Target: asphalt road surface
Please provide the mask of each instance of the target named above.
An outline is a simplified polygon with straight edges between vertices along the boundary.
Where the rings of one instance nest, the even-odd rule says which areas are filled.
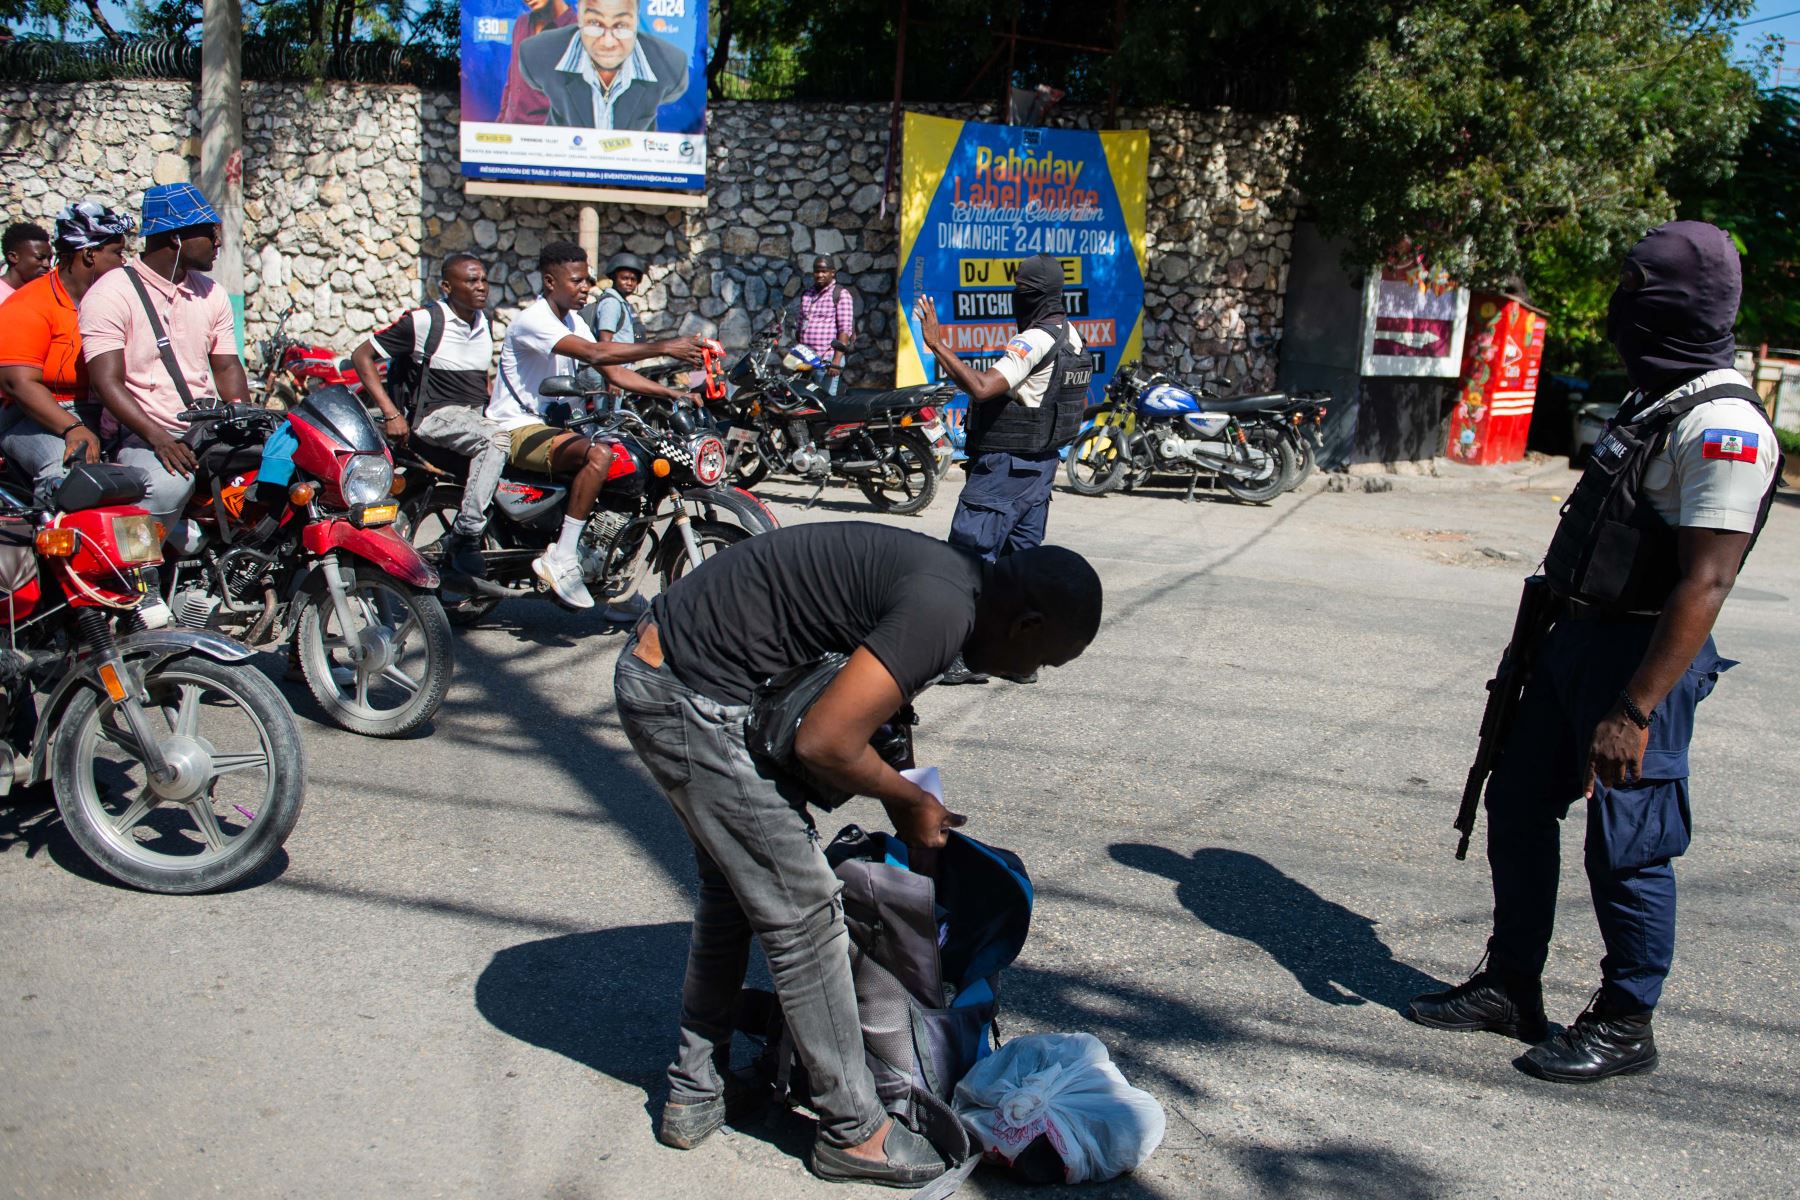
[[[1021,853],[1039,888],[1032,936],[1003,991],[1003,1032],[1090,1031],[1169,1112],[1165,1143],[1137,1175],[1079,1192],[1104,1197],[1773,1197],[1800,1193],[1800,990],[1796,989],[1796,615],[1800,613],[1800,505],[1784,498],[1719,625],[1721,651],[1741,661],[1702,708],[1693,756],[1696,841],[1682,863],[1679,957],[1656,1025],[1664,1062],[1657,1074],[1577,1089],[1536,1082],[1510,1065],[1522,1047],[1495,1036],[1431,1033],[1400,1018],[1407,997],[1468,973],[1481,954],[1490,899],[1484,863],[1453,861],[1450,829],[1489,674],[1508,631],[1520,580],[1543,550],[1570,477],[1528,491],[1289,495],[1262,509],[1168,493],[1055,500],[1051,535],[1091,557],[1107,583],[1107,622],[1086,656],[1037,684],[933,689],[921,698],[920,762],[938,764],[971,833]],[[0,1192],[45,1197],[802,1197],[865,1194],[814,1181],[802,1165],[810,1129],[798,1116],[679,1154],[651,1137],[674,1028],[694,871],[678,824],[629,752],[610,702],[617,634],[543,604],[506,604],[485,628],[459,637],[457,681],[427,737],[386,743],[331,730],[290,684],[311,760],[307,806],[279,864],[239,892],[187,899],[140,895],[98,879],[42,805],[0,809],[0,917],[6,945],[0,1000]],[[1577,823],[1564,858],[1564,905],[1545,985],[1553,1019],[1571,1021],[1597,984],[1600,948],[1580,867]],[[837,489],[802,514],[803,489],[768,486],[783,521],[868,518],[857,493]],[[945,532],[957,475],[945,495],[909,528]],[[1028,1194],[983,1170],[964,1195]],[[857,800],[843,819],[878,824],[879,808]]]

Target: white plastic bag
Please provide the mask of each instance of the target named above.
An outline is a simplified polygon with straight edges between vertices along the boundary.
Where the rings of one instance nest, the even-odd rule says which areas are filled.
[[[1098,1039],[1090,1034],[1051,1034],[1017,1037],[977,1064],[956,1087],[952,1106],[978,1136],[990,1159],[1009,1165],[1037,1138],[1044,1134],[1063,1161],[1067,1183],[1109,1180],[1137,1168],[1157,1148],[1165,1132],[1165,1114],[1157,1099],[1127,1083]]]

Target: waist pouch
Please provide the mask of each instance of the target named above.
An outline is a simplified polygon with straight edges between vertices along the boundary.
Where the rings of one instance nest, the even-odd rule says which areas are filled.
[[[850,658],[845,653],[833,652],[818,659],[770,677],[756,690],[745,725],[747,746],[753,757],[803,784],[813,805],[829,811],[849,799],[851,794],[815,776],[795,755],[794,746],[800,727],[809,711]],[[912,766],[912,727],[917,718],[908,702],[869,739],[886,763],[900,770]]]

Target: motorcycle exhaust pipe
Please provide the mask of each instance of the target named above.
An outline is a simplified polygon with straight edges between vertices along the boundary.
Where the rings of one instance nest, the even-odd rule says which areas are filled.
[[[1192,464],[1241,481],[1250,481],[1256,479],[1260,467],[1256,464],[1246,464],[1207,453],[1202,454],[1188,461]]]

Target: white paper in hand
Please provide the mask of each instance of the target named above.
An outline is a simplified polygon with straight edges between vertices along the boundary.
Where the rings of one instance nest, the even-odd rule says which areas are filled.
[[[944,803],[939,772],[935,766],[904,769],[899,774],[929,793],[942,804]]]

